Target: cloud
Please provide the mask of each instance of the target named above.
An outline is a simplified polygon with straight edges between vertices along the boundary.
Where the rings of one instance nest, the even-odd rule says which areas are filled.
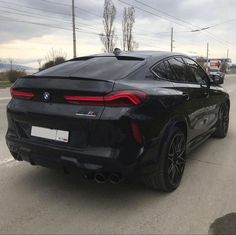
[[[234,12],[236,8],[236,0],[230,0],[221,1],[207,0],[150,0],[140,1],[152,7],[151,8],[143,5],[134,0],[121,0],[136,7],[136,20],[134,34],[135,39],[139,44],[139,49],[160,50],[169,50],[170,46],[170,29],[174,26],[175,51],[178,51],[187,53],[191,52],[203,55],[206,53],[206,42],[210,43],[210,52],[212,57],[219,56],[226,57],[226,51],[229,47],[232,56],[236,61],[236,54],[232,54],[235,48],[236,38],[236,32],[233,30],[236,20],[215,27],[205,32],[191,33],[186,31],[198,28],[192,25],[200,27],[205,27],[220,23],[235,17]],[[61,0],[57,2],[54,0],[40,0],[36,1],[30,0],[0,0],[0,36],[1,57],[7,58],[14,55],[20,60],[29,58],[33,60],[44,57],[48,50],[53,47],[57,48],[61,48],[68,52],[68,57],[72,56],[71,10],[70,1],[66,0]],[[98,34],[102,32],[103,28],[102,21],[103,6],[104,0],[75,0],[76,7],[76,24],[79,29],[77,33],[78,43],[78,54],[83,55],[93,53],[101,52],[102,46]],[[123,8],[129,6],[117,0],[113,0],[117,9],[117,15],[115,25],[118,38],[118,46],[121,46],[122,32],[121,27]],[[33,24],[26,24],[30,21]],[[231,44],[227,43],[228,40]]]

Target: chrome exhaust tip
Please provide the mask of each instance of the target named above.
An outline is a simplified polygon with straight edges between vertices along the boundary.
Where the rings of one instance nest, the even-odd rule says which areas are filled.
[[[96,173],[94,177],[95,181],[100,184],[105,183],[107,181],[107,177],[102,173]]]
[[[122,180],[122,178],[120,174],[114,173],[112,174],[111,174],[109,178],[109,182],[113,184],[119,184]]]

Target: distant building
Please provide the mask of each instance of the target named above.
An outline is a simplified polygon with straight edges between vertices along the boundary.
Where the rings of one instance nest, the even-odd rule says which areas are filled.
[[[232,60],[229,58],[210,58],[209,57],[208,62],[206,57],[200,57],[194,56],[196,57],[192,57],[197,61],[200,61],[202,66],[205,70],[212,69],[221,69],[222,66],[226,67],[225,68],[225,72],[229,72],[228,71],[232,65]]]

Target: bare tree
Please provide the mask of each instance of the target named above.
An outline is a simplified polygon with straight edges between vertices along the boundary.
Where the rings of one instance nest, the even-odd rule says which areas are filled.
[[[65,62],[67,55],[67,54],[60,49],[61,50],[56,50],[52,48],[47,54],[45,58],[46,62],[41,66],[41,62],[39,59],[38,62],[40,66],[39,71],[40,69],[40,71],[51,67],[62,63]]]
[[[55,61],[57,57],[64,57],[62,58],[66,59],[67,55],[68,54],[61,49],[55,50],[57,49],[52,48],[47,54],[45,58],[46,62],[51,61]]]
[[[116,37],[115,33],[114,22],[116,14],[116,9],[112,1],[113,0],[105,0],[104,5],[103,21],[104,29],[104,33],[100,34],[100,38],[104,46],[105,50],[105,52],[112,52],[114,49],[116,42],[117,37]]]
[[[135,21],[135,11],[134,7],[127,7],[129,8],[124,8],[123,18],[122,22],[123,40],[123,50],[133,51],[133,50],[138,48],[138,43],[134,41],[133,32],[134,25]]]

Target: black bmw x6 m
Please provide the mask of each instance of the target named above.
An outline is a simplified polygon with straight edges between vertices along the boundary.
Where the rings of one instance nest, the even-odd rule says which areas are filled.
[[[223,83],[217,77],[209,78],[203,69],[192,59],[184,55],[165,52],[122,52],[111,54],[103,54],[77,58],[27,77],[19,78],[11,88],[12,98],[7,107],[8,129],[6,136],[6,141],[11,153],[16,160],[24,160],[36,165],[63,169],[67,172],[78,171],[88,178],[92,178],[101,183],[107,181],[117,183],[126,178],[142,179],[145,184],[153,188],[165,191],[172,191],[178,187],[184,171],[187,153],[211,136],[222,138],[226,136],[228,131],[230,103],[229,96],[219,84]]]

